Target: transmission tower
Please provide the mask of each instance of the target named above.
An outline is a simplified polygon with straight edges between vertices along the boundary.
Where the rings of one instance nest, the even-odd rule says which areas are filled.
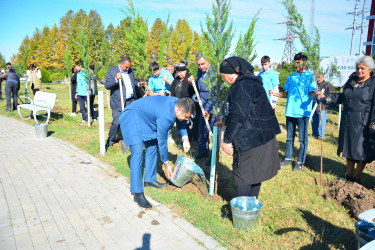
[[[281,23],[282,24],[286,24],[287,26],[287,34],[280,38],[276,40],[284,41],[286,42],[284,50],[281,61],[284,62],[289,63],[287,64],[292,63],[295,52],[294,39],[298,38],[295,33],[291,30],[292,22],[292,20],[288,19],[286,21]]]

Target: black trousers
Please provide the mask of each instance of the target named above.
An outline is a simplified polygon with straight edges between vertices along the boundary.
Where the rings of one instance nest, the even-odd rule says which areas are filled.
[[[5,88],[6,102],[7,109],[11,110],[11,96],[13,96],[13,110],[17,109],[18,101],[18,93],[17,86],[18,88],[18,83],[13,81],[7,81],[6,84]]]
[[[248,197],[255,196],[257,199],[260,191],[261,183],[256,183],[258,184],[252,184],[244,186],[237,186],[237,197],[244,196],[250,196]]]
[[[114,142],[116,141],[116,137],[118,133],[120,128],[119,121],[119,117],[121,113],[121,111],[112,109],[112,118],[113,118],[109,132],[107,142]],[[125,101],[125,107],[127,107],[133,100],[134,102],[134,98],[130,98]]]

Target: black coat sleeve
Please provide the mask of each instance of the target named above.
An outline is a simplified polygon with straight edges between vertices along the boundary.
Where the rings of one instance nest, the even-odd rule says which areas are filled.
[[[250,114],[250,106],[252,102],[252,98],[248,90],[244,90],[242,85],[241,85],[231,91],[229,99],[229,111],[226,122],[226,128],[224,136],[224,143],[231,143],[243,125],[246,120],[246,114]]]

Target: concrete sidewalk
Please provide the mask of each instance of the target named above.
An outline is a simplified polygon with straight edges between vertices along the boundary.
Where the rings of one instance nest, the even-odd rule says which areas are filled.
[[[61,140],[51,137],[43,139],[37,139],[34,127],[10,118],[0,116],[0,249],[184,249],[215,249],[221,247],[217,242],[181,218],[174,214],[165,206],[149,198],[155,209],[149,210],[141,209],[134,201],[125,178],[113,172],[112,168],[74,146]]]

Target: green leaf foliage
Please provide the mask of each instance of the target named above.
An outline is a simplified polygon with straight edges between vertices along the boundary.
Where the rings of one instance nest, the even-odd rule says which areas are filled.
[[[126,6],[127,11],[125,13],[131,21],[130,25],[130,29],[126,28],[125,33],[125,38],[123,41],[125,46],[129,48],[132,61],[132,67],[134,70],[135,78],[139,78],[146,79],[149,73],[146,49],[146,44],[148,32],[148,27],[147,22],[143,21],[142,17],[140,17],[139,13],[135,14],[134,5],[132,0],[128,0],[128,6]]]
[[[229,12],[231,8],[230,0],[215,0],[212,6],[212,18],[206,12],[206,27],[204,28],[202,22],[201,25],[202,37],[200,41],[200,49],[205,59],[209,61],[214,68],[216,72],[213,76],[212,82],[205,82],[206,87],[210,90],[210,99],[215,101],[214,105],[216,108],[213,112],[217,118],[223,114],[222,110],[219,108],[224,101],[227,95],[228,89],[221,77],[219,71],[220,64],[228,54],[233,36],[233,21],[228,23]]]
[[[240,34],[239,38],[235,51],[234,55],[237,56],[244,58],[252,64],[253,60],[256,58],[257,54],[255,50],[255,47],[257,43],[253,40],[255,40],[255,34],[254,36],[256,22],[258,21],[258,17],[260,13],[260,9],[254,16],[247,31],[244,35]]]
[[[44,83],[51,83],[51,77],[50,79],[51,74],[50,73],[47,69],[43,68],[40,69],[41,73],[41,82]]]
[[[313,38],[309,35],[303,23],[303,18],[301,14],[297,10],[293,0],[284,0],[280,3],[287,9],[289,19],[292,20],[291,30],[296,33],[300,40],[300,41],[304,48],[304,52],[308,57],[308,66],[313,72],[316,78],[318,77],[321,72],[320,63],[320,36],[319,31],[314,25],[314,33]]]

